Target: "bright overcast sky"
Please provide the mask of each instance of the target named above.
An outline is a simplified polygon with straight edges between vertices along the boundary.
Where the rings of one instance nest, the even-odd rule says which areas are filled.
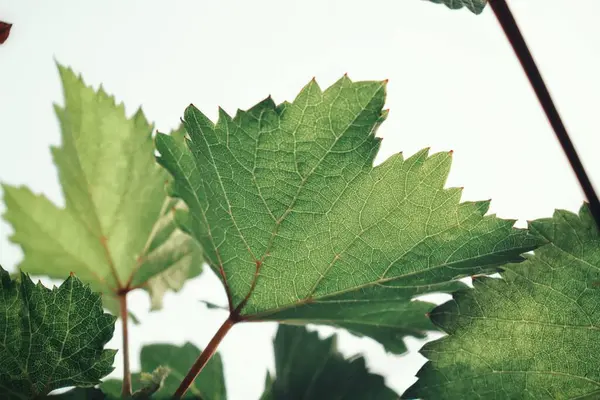
[[[551,215],[554,208],[578,209],[584,197],[527,82],[490,9],[478,16],[417,0],[276,0],[100,1],[58,0],[45,2],[0,0],[0,19],[14,24],[11,37],[0,49],[0,182],[24,184],[62,204],[62,196],[48,146],[60,144],[58,126],[51,104],[63,100],[54,60],[71,66],[96,88],[100,83],[132,112],[140,105],[161,131],[176,127],[185,107],[191,102],[214,118],[219,105],[232,114],[238,108],[248,108],[271,93],[277,102],[291,100],[314,75],[324,89],[347,72],[353,80],[389,80],[387,105],[391,114],[378,133],[385,138],[378,161],[400,150],[409,155],[426,146],[435,151],[454,150],[454,162],[448,185],[465,187],[463,200],[492,199],[491,211],[503,217],[518,219],[520,227],[527,220]],[[511,0],[513,10],[595,184],[600,188],[600,108],[600,0]],[[206,310],[197,299],[226,302],[218,280],[208,273],[189,283],[181,294],[167,296],[163,312],[148,313],[148,296],[139,292],[132,295],[132,308],[144,323],[132,329],[132,367],[137,370],[139,349],[146,343],[191,341],[202,348],[226,316],[220,312]],[[271,342],[274,324],[237,325],[221,345],[230,400],[255,399],[262,391],[266,368],[273,366]],[[375,342],[342,334],[339,346],[345,354],[364,353],[372,370],[385,375],[389,385],[400,392],[410,385],[424,360],[417,352],[424,341],[407,339],[411,352],[403,357],[390,356]],[[22,256],[19,248],[9,243],[10,226],[0,223],[0,264],[13,271]],[[118,348],[121,340],[118,327],[111,345]],[[114,376],[121,373],[120,358]]]

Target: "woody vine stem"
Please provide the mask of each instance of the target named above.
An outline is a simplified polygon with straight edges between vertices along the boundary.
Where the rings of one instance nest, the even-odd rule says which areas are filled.
[[[512,13],[505,0],[489,0],[490,5],[505,34],[522,66],[533,89],[553,129],[589,203],[589,208],[598,228],[600,229],[600,202],[592,184],[579,157],[545,83]]]

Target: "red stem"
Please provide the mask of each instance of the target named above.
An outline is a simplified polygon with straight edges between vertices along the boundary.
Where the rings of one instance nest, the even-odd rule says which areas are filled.
[[[124,369],[123,374],[122,397],[127,398],[131,396],[132,392],[131,377],[129,361],[129,351],[128,328],[128,320],[127,297],[127,292],[119,293],[120,314],[122,322],[122,333],[123,343],[122,347],[123,357],[123,367]]]
[[[489,0],[490,5],[505,34],[522,66],[531,85],[534,90],[539,101],[572,168],[589,203],[589,208],[598,228],[600,229],[600,202],[597,195],[572,142],[538,68],[510,9],[505,0]]]
[[[195,379],[216,351],[218,346],[223,339],[236,322],[235,316],[230,315],[215,334],[207,346],[195,362],[181,383],[174,395],[172,399],[181,399],[192,384]]]

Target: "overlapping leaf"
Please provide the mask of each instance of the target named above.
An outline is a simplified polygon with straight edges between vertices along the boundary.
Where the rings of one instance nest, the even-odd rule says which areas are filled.
[[[431,327],[424,314],[431,305],[409,301],[414,296],[428,292],[456,290],[460,277],[494,270],[498,264],[520,260],[520,254],[536,247],[541,240],[513,227],[513,222],[485,215],[489,202],[460,202],[461,188],[444,189],[451,162],[451,153],[428,154],[426,149],[406,159],[399,153],[375,168],[373,162],[381,141],[374,134],[387,114],[382,108],[385,100],[385,82],[353,82],[345,77],[323,92],[314,81],[307,85],[293,102],[276,106],[269,97],[248,111],[239,111],[233,119],[220,109],[218,122],[214,124],[192,105],[185,111],[184,123],[190,138],[186,146],[165,135],[158,135],[159,162],[174,175],[172,190],[188,204],[190,215],[188,228],[201,244],[211,267],[220,275],[229,296],[231,313],[243,320],[268,320],[327,324],[343,327],[379,340],[391,351],[404,351],[400,338],[407,334],[419,335]]]
[[[11,239],[22,247],[25,257],[19,267],[24,271],[59,279],[72,271],[96,290],[107,294],[105,306],[115,311],[116,298],[112,295],[120,290],[143,287],[150,291],[154,308],[159,307],[162,295],[167,288],[179,289],[186,278],[199,274],[202,261],[200,248],[192,239],[175,228],[172,219],[172,200],[165,195],[165,182],[169,177],[155,162],[153,154],[152,128],[140,109],[130,120],[126,117],[123,105],[116,105],[113,97],[107,95],[103,89],[96,91],[89,87],[69,69],[59,66],[65,97],[65,107],[55,107],[62,130],[62,146],[52,149],[66,203],[65,208],[59,208],[43,196],[33,194],[28,188],[4,186],[4,197],[7,208],[5,217],[13,226],[15,232]],[[174,140],[181,140],[183,132],[179,131],[174,134]]]
[[[451,335],[440,340],[426,344],[421,352],[430,360],[418,373],[419,381],[404,394],[404,398],[447,399],[598,399],[600,393],[600,236],[588,208],[584,205],[578,215],[565,211],[556,211],[553,218],[530,222],[530,229],[548,240],[549,244],[540,248],[523,263],[505,265],[502,279],[480,278],[474,279],[474,289],[455,292],[453,300],[438,307],[432,314],[433,322]]]
[[[153,399],[170,399],[200,352],[198,348],[189,342],[180,347],[166,344],[154,344],[143,347],[141,353],[141,371],[154,371],[160,368],[168,368],[168,373],[161,386],[152,396]],[[200,374],[191,385],[184,398],[189,399],[216,400],[226,400],[226,392],[222,362],[218,352],[209,361]],[[101,384],[102,390],[110,397],[119,398],[121,390],[121,381],[112,379]],[[134,391],[139,391],[144,384],[141,373],[132,374],[132,382]]]
[[[94,293],[76,277],[70,276],[59,288],[47,289],[40,283],[34,284],[28,276],[23,273],[19,281],[12,281],[8,273],[0,267],[0,390],[3,399],[27,399],[40,398],[55,389],[71,386],[93,386],[113,370],[112,364],[116,351],[104,349],[105,344],[111,339],[114,329],[115,317],[103,313],[100,295]]]
[[[276,371],[273,378],[269,373],[267,377],[265,390],[260,400],[331,399],[349,400],[370,399],[397,399],[398,395],[386,386],[383,377],[369,372],[366,367],[364,358],[360,357],[346,359],[337,351],[336,336],[321,340],[316,332],[309,332],[302,327],[280,325],[274,341]]]
[[[465,7],[475,14],[480,14],[484,9],[487,4],[488,0],[427,0],[434,3],[447,5],[446,6],[451,9],[460,9]]]

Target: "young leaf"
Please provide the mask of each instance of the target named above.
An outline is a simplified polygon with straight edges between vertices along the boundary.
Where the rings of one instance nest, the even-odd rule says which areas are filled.
[[[103,312],[100,295],[94,293],[75,276],[71,276],[57,288],[47,289],[40,283],[34,284],[28,275],[22,274],[20,281],[13,281],[7,272],[0,267],[0,361],[0,391],[4,399],[24,399],[42,397],[55,389],[71,386],[93,386],[113,370],[112,365],[116,350],[104,350],[105,344],[111,339],[114,329],[115,317]]]
[[[186,343],[181,347],[165,344],[153,344],[143,347],[141,353],[141,371],[155,371],[161,367],[169,370],[160,388],[152,397],[157,399],[170,398],[177,388],[182,378],[186,373],[200,351],[197,347],[190,343]],[[216,400],[226,400],[226,392],[222,362],[218,352],[211,359],[189,389],[184,398],[189,399]],[[101,388],[107,395],[119,397],[121,392],[121,380],[110,379],[102,383]],[[138,391],[146,386],[141,373],[132,374],[133,391]]]
[[[514,222],[485,215],[490,202],[460,202],[461,188],[443,189],[451,164],[451,152],[430,155],[424,150],[407,159],[398,153],[376,168],[373,164],[380,142],[374,133],[387,114],[382,108],[385,100],[385,82],[353,82],[345,76],[323,93],[314,80],[306,86],[294,101],[276,106],[269,97],[248,111],[239,111],[233,119],[220,109],[218,123],[214,124],[192,105],[186,110],[184,123],[190,138],[186,146],[165,135],[157,135],[158,160],[175,177],[171,191],[181,197],[189,207],[189,227],[204,249],[209,264],[220,276],[225,286],[234,320],[274,320],[282,322],[331,324],[381,340],[388,350],[400,352],[406,348],[397,342],[406,334],[422,335],[422,330],[431,328],[424,311],[429,307],[409,299],[423,293],[455,290],[459,284],[453,281],[465,276],[494,270],[498,264],[520,260],[520,254],[536,247],[541,240],[512,226]]]
[[[441,4],[445,4],[448,8],[453,9],[460,9],[465,7],[475,14],[480,14],[483,10],[487,4],[488,0],[428,0],[434,3]]]
[[[474,280],[474,289],[456,292],[452,300],[435,309],[431,316],[434,322],[451,336],[426,344],[421,351],[430,361],[418,373],[419,380],[404,394],[403,398],[448,399],[516,398],[591,399],[600,398],[600,288],[597,284],[600,280],[600,236],[588,208],[584,205],[578,215],[565,211],[556,211],[553,218],[537,220],[529,224],[531,230],[547,239],[551,243],[540,248],[523,263],[506,265],[501,279],[483,277]]]
[[[383,377],[368,372],[363,357],[355,357],[347,360],[337,351],[336,336],[321,340],[316,332],[309,332],[302,327],[280,325],[274,341],[276,371],[274,379],[270,374],[267,375],[265,391],[260,400],[329,399],[357,400],[362,399],[397,399],[398,395],[386,386]]]
[[[65,107],[55,107],[62,130],[62,146],[52,149],[66,203],[65,208],[58,208],[43,196],[33,194],[28,188],[4,186],[4,196],[7,208],[5,219],[13,225],[15,232],[11,239],[22,247],[25,256],[19,268],[29,273],[59,278],[72,271],[95,290],[106,294],[105,306],[115,312],[115,294],[141,286],[151,292],[153,308],[159,307],[163,292],[168,288],[179,289],[185,279],[199,274],[202,262],[201,251],[195,241],[173,228],[173,201],[166,196],[164,186],[168,176],[155,162],[153,154],[152,128],[140,109],[130,120],[126,117],[123,105],[116,105],[114,99],[102,89],[95,91],[70,69],[59,66],[65,97]],[[175,140],[181,140],[183,132],[175,132]]]

